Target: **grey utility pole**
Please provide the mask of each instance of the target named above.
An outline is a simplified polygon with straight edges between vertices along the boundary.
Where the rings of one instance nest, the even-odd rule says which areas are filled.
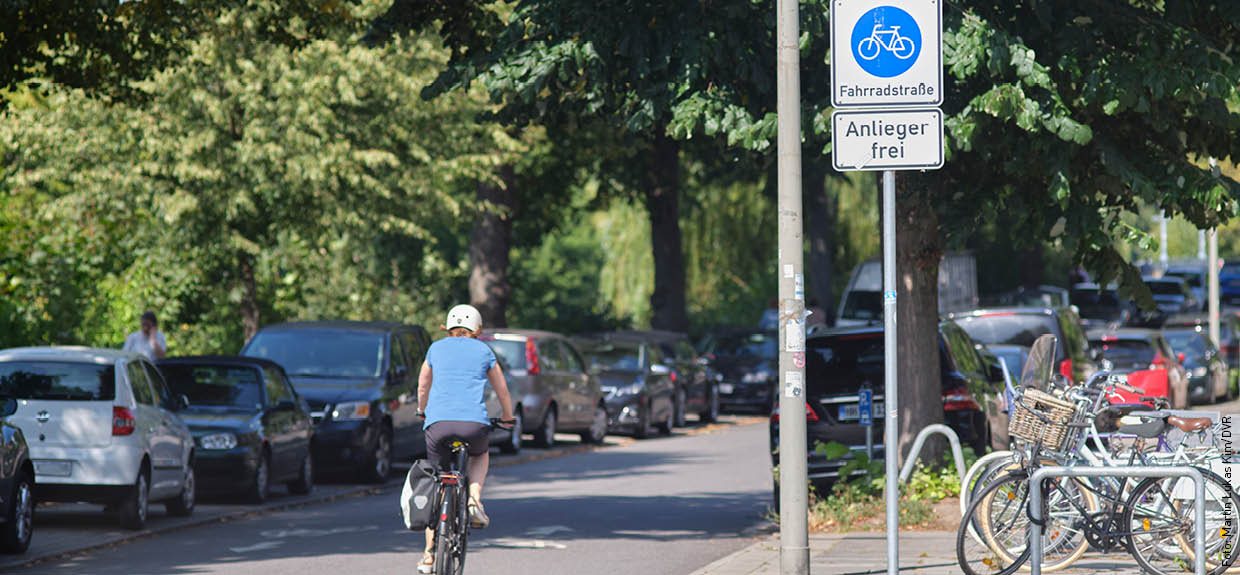
[[[888,170],[883,172],[882,219],[882,231],[884,310],[884,344],[885,348],[884,395],[885,427],[883,441],[885,461],[886,526],[887,542],[887,573],[895,575],[899,572],[899,548],[898,543],[899,521],[899,497],[898,486],[900,447],[898,418],[898,380],[896,283],[895,172]]]
[[[777,0],[778,230],[780,347],[779,360],[780,384],[779,392],[780,528],[781,534],[780,569],[781,575],[805,575],[809,574],[807,448],[804,372],[805,337],[801,171],[801,126],[799,72],[799,25],[797,0]]]
[[[1220,327],[1220,304],[1219,281],[1218,250],[1218,242],[1217,229],[1212,229],[1207,232],[1208,240],[1208,262],[1207,266],[1208,286],[1208,303],[1209,335],[1211,340],[1215,345],[1219,345]]]

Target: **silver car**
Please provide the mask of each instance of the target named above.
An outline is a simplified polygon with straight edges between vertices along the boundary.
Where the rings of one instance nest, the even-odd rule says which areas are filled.
[[[564,337],[555,333],[532,330],[498,329],[484,330],[480,339],[489,344],[501,362],[510,390],[517,422],[513,430],[493,439],[505,453],[513,453],[520,449],[523,433],[532,432],[536,444],[546,447],[554,445],[556,432],[578,433],[584,443],[601,443],[607,432],[607,413],[598,378],[588,373],[578,350]],[[494,415],[499,412],[493,399],[488,402]]]
[[[142,355],[117,350],[76,347],[43,347],[0,350],[0,395],[18,399],[17,411],[7,421],[19,427],[26,437],[36,476],[36,498],[41,501],[76,501],[102,503],[118,512],[121,524],[128,529],[141,529],[146,522],[149,502],[163,501],[171,515],[184,516],[191,514],[195,504],[194,443],[189,429],[176,412],[188,406],[183,396],[172,397],[160,371]]]

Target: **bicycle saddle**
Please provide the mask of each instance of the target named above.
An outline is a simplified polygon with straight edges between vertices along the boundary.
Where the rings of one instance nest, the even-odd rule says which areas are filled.
[[[1211,418],[1207,417],[1186,418],[1177,416],[1170,416],[1166,418],[1166,423],[1179,429],[1185,432],[1191,432],[1200,431],[1211,428],[1214,422]]]
[[[1120,424],[1117,431],[1122,434],[1127,434],[1149,439],[1156,438],[1166,430],[1167,426],[1167,422],[1160,418],[1137,424]]]

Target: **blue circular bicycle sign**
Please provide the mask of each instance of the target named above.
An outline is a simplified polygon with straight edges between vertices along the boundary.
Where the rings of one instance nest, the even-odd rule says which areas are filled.
[[[904,10],[893,6],[878,6],[864,13],[853,27],[850,44],[855,61],[866,72],[876,77],[887,78],[898,76],[909,70],[917,60],[922,48],[922,37],[920,29],[914,18]]]

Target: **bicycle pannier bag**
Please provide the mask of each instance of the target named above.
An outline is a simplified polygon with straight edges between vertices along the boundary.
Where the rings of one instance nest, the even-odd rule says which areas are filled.
[[[423,530],[433,525],[435,514],[435,499],[437,495],[439,486],[438,472],[427,460],[415,460],[407,475],[400,497],[400,504],[404,521],[409,530]]]

